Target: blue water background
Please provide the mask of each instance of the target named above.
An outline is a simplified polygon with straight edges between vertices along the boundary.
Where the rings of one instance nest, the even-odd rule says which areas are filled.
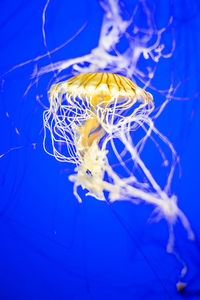
[[[78,204],[73,194],[73,186],[68,177],[73,171],[73,165],[60,163],[45,153],[42,144],[43,135],[42,126],[42,116],[44,109],[37,100],[39,95],[42,103],[48,106],[47,91],[48,84],[52,77],[52,73],[45,75],[26,93],[26,89],[32,81],[31,75],[34,70],[50,63],[48,57],[15,70],[1,77],[0,124],[0,154],[7,153],[0,160],[0,300],[13,300],[110,299],[200,299],[200,254],[199,250],[200,218],[200,124],[199,119],[200,107],[199,103],[200,39],[200,7],[198,1],[148,1],[155,11],[156,22],[159,28],[166,25],[170,15],[174,18],[173,25],[176,43],[176,50],[173,56],[165,62],[162,58],[154,84],[161,88],[169,87],[170,80],[183,83],[175,96],[190,99],[184,101],[174,100],[166,108],[157,123],[158,128],[172,141],[180,157],[181,167],[181,177],[177,169],[171,190],[178,196],[180,206],[187,216],[196,236],[195,243],[190,242],[179,221],[175,227],[176,249],[188,264],[188,273],[185,278],[189,281],[186,293],[181,295],[176,292],[176,285],[181,268],[174,256],[166,253],[168,230],[166,222],[162,220],[158,223],[148,224],[147,220],[151,214],[153,207],[143,204],[136,206],[128,202],[116,202],[110,207],[105,203],[89,197],[83,197],[83,204]],[[96,0],[77,1],[63,1],[52,0],[47,9],[46,29],[47,43],[50,50],[60,45],[70,38],[86,23],[84,30],[65,47],[51,56],[53,62],[86,54],[97,45],[104,11]],[[46,53],[42,35],[42,13],[46,1],[14,1],[0,1],[0,70],[2,75],[16,65],[42,54]],[[124,9],[131,13],[138,2],[126,0]],[[156,158],[152,147],[149,151],[149,161],[153,162]],[[156,105],[160,105],[163,100],[156,92],[154,96]],[[170,44],[171,35],[164,40]],[[142,15],[137,24],[143,24]]]

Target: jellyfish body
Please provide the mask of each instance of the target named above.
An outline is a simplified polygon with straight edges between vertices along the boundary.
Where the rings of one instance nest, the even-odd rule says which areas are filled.
[[[156,221],[163,217],[168,221],[170,229],[170,233],[167,250],[172,252],[174,241],[173,230],[173,226],[178,216],[181,220],[188,233],[189,238],[194,238],[188,221],[182,211],[178,208],[176,195],[169,195],[167,188],[163,190],[156,181],[150,171],[140,157],[140,153],[145,144],[146,140],[150,137],[152,132],[158,134],[162,141],[168,145],[174,154],[173,148],[168,140],[157,131],[149,115],[154,108],[154,103],[152,95],[139,87],[129,79],[123,76],[115,74],[103,72],[98,73],[85,73],[74,76],[63,82],[53,85],[50,90],[50,108],[44,112],[44,127],[45,131],[44,142],[44,149],[50,154],[56,157],[57,160],[76,164],[75,174],[69,176],[69,179],[74,182],[74,194],[80,202],[82,201],[76,189],[80,186],[88,191],[87,195],[90,195],[100,200],[107,200],[111,202],[118,200],[128,200],[137,204],[144,201],[155,206]],[[108,143],[112,148],[112,150],[119,163],[127,172],[127,176],[123,177],[115,171],[108,159]],[[126,163],[123,159],[124,153],[128,153],[130,158],[143,174],[145,181],[138,179],[134,172],[126,167]],[[137,128],[143,126],[145,134],[143,138],[135,146],[132,140],[131,133],[136,131]],[[53,152],[48,151],[46,145],[47,129],[49,130]],[[120,141],[124,148],[120,153],[117,149],[115,141]],[[168,188],[174,169],[174,164],[169,174],[167,186]],[[108,191],[108,199],[105,199],[104,192]]]
[[[130,130],[130,126],[134,127],[133,118],[142,111],[142,115],[148,115],[152,110],[154,105],[153,100],[151,95],[140,88],[129,79],[120,75],[103,72],[101,73],[85,73],[77,75],[65,81],[53,86],[50,91],[50,110],[53,116],[54,132],[60,137],[59,141],[55,139],[52,132],[53,152],[56,158],[67,161],[74,162],[77,164],[78,176],[76,180],[79,183],[98,199],[104,199],[103,192],[103,179],[105,170],[106,148],[106,144],[109,139],[117,136],[122,129]],[[65,142],[68,148],[68,155],[64,156],[58,151],[57,146]],[[49,111],[44,116],[44,123],[48,125]],[[100,139],[104,139],[103,145],[100,150],[99,143]]]

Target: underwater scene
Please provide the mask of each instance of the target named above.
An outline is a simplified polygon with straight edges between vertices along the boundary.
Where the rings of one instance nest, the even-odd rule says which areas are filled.
[[[196,0],[74,0],[4,1],[0,2],[1,15],[0,20],[1,43],[0,80],[0,300],[123,300],[200,299],[200,123],[199,119],[200,109],[200,3]]]

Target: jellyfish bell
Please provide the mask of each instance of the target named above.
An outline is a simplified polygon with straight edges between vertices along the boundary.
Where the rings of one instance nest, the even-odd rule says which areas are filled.
[[[136,99],[142,103],[146,104],[150,102],[149,98],[151,99],[151,103],[153,106],[152,96],[139,87],[129,79],[121,75],[103,72],[97,73],[85,73],[74,76],[65,81],[52,86],[50,92],[50,104],[53,105],[55,104],[55,97],[59,99],[56,100],[61,100],[61,98],[64,94],[68,98],[68,102],[74,105],[73,101],[77,98],[82,101],[93,107],[98,105],[104,103],[104,105],[112,103],[113,98],[114,99],[127,98],[129,101],[132,100],[132,105]]]
[[[173,249],[174,240],[172,226],[179,217],[187,231],[190,239],[194,237],[188,221],[182,211],[178,208],[176,195],[170,195],[169,188],[171,179],[173,175],[175,163],[171,167],[165,189],[161,188],[142,159],[140,154],[152,132],[158,135],[161,140],[171,149],[173,157],[175,152],[171,144],[155,127],[153,122],[149,116],[155,107],[152,95],[139,87],[129,79],[121,75],[104,72],[97,73],[85,73],[74,76],[65,81],[52,85],[49,95],[50,108],[44,112],[43,118],[44,122],[44,148],[46,152],[54,156],[58,161],[76,163],[75,173],[68,177],[74,184],[74,194],[80,203],[82,200],[77,191],[79,186],[87,190],[87,194],[100,200],[106,200],[112,202],[118,200],[128,200],[137,204],[142,201],[154,205],[155,221],[165,217],[170,226],[170,235],[167,248],[169,252]],[[109,147],[112,149],[112,153],[126,172],[126,176],[117,173],[108,159]],[[141,172],[145,180],[141,181],[132,169],[128,169],[123,153],[128,153],[130,158]],[[144,135],[138,143],[134,145],[131,134],[139,127],[144,129]],[[51,139],[52,151],[47,150],[47,131],[49,131]],[[123,145],[123,152],[118,151],[117,146],[118,141]],[[105,190],[109,198],[105,199]]]

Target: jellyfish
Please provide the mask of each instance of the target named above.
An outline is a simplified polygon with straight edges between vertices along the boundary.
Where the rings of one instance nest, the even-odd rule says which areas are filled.
[[[111,202],[124,200],[138,204],[143,201],[154,206],[153,216],[156,221],[165,218],[169,226],[169,238],[167,246],[167,251],[172,253],[174,242],[173,226],[179,217],[187,232],[190,239],[194,238],[189,222],[184,214],[178,206],[176,195],[170,194],[166,188],[161,188],[142,159],[140,154],[147,140],[154,131],[171,149],[174,154],[174,149],[168,140],[157,131],[150,116],[154,108],[154,101],[152,95],[141,88],[125,76],[106,72],[84,73],[73,76],[65,81],[52,85],[49,94],[50,108],[44,111],[43,119],[44,123],[44,150],[55,157],[57,161],[75,163],[75,173],[69,176],[69,180],[74,183],[74,194],[79,202],[83,202],[78,192],[79,187],[87,191],[86,196],[89,195],[97,199]],[[126,172],[125,177],[116,171],[108,158],[111,147],[112,153],[117,159],[119,164]],[[133,141],[132,134],[136,134],[137,128],[143,128],[145,134],[136,145]],[[47,146],[47,130],[50,134],[52,149],[51,152]],[[137,175],[137,168],[141,171],[145,180],[141,180]],[[135,168],[129,169],[127,163],[128,160],[133,162]],[[173,165],[169,176],[167,186],[174,170]],[[123,146],[120,151],[117,146],[117,141]],[[128,152],[129,159],[125,158]]]

